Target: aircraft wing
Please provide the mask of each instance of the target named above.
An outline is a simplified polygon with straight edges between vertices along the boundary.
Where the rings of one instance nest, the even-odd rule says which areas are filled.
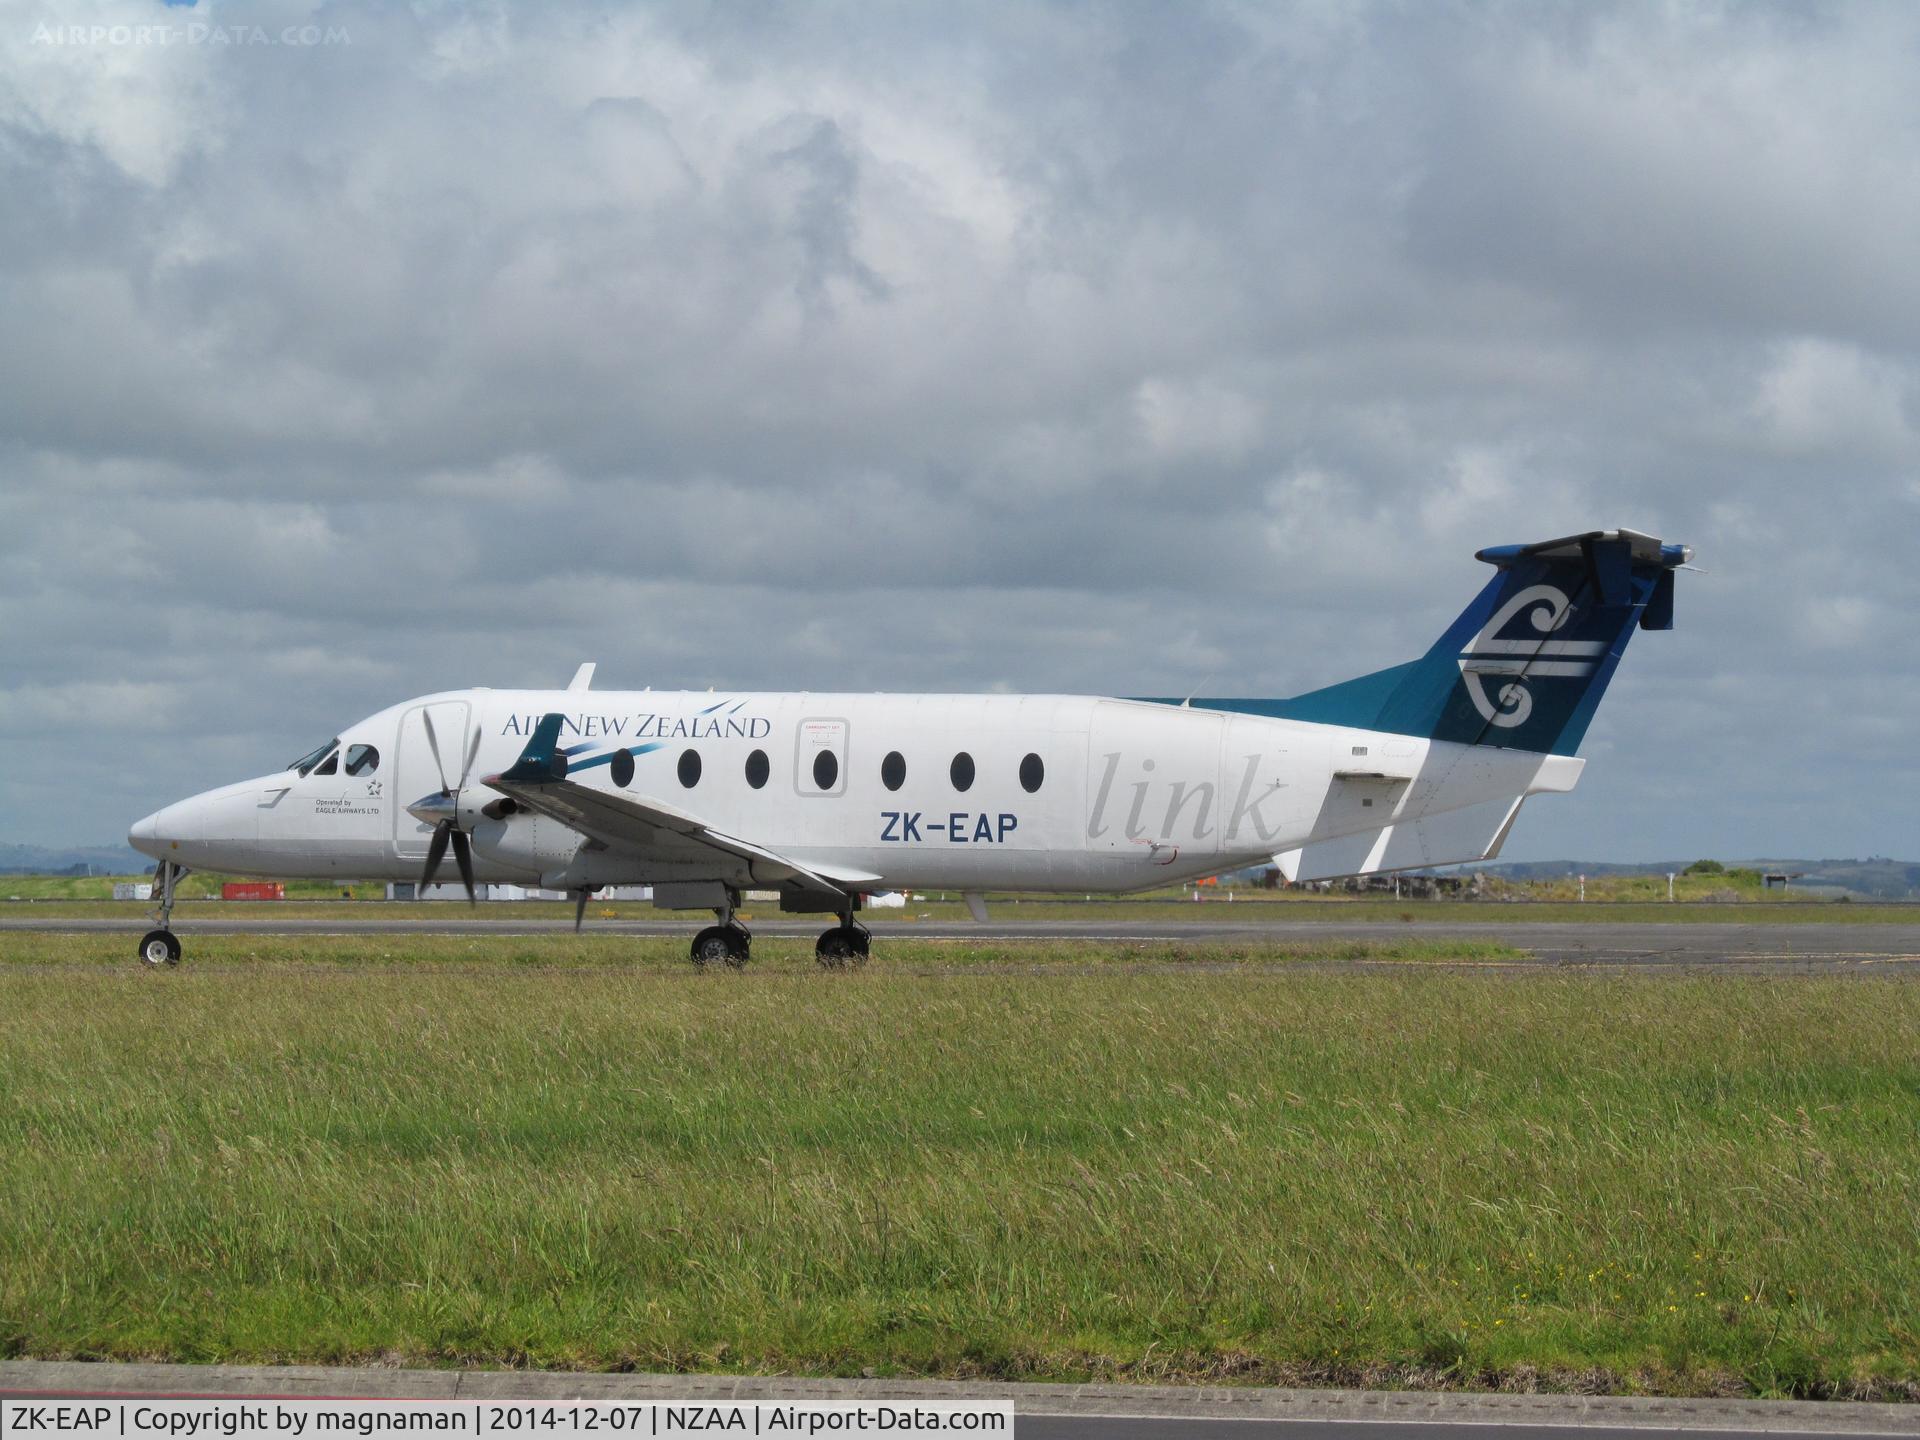
[[[824,899],[841,900],[862,882],[879,878],[855,871],[822,872],[750,841],[715,830],[698,817],[652,799],[611,793],[566,778],[565,756],[557,750],[560,715],[544,717],[519,759],[506,771],[482,781],[532,812],[556,820],[605,847],[640,852],[650,859],[679,866],[719,860],[722,874],[743,874],[754,885],[806,892]]]

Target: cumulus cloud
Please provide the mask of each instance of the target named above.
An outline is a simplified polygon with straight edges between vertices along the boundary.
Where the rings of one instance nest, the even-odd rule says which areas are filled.
[[[12,6],[0,37],[0,590],[0,736],[20,762],[0,776],[1,827],[15,840],[100,840],[177,793],[277,764],[362,712],[440,685],[560,682],[583,657],[611,684],[1289,694],[1404,658],[1426,646],[1482,580],[1472,549],[1616,523],[1695,543],[1712,575],[1683,577],[1679,630],[1638,640],[1588,741],[1595,764],[1576,798],[1531,808],[1513,855],[1907,850],[1916,769],[1900,739],[1920,697],[1911,540],[1920,488],[1920,105],[1909,79],[1920,19],[1909,6],[968,7],[393,7],[301,0],[163,10],[135,0],[89,0],[46,13]],[[179,41],[142,44],[129,32],[165,22]]]

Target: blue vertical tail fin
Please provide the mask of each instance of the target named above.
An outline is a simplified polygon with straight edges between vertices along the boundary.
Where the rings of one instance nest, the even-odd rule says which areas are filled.
[[[1673,622],[1674,573],[1692,552],[1630,530],[1597,531],[1536,544],[1492,547],[1477,554],[1499,571],[1423,658],[1262,708],[1285,717],[1414,735],[1452,742],[1567,754],[1576,749],[1635,628],[1670,629]]]

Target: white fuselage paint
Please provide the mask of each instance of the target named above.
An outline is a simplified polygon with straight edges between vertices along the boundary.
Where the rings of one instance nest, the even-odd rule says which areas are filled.
[[[477,813],[495,794],[480,782],[513,764],[542,714],[565,715],[561,747],[573,751],[571,779],[697,816],[707,826],[869,889],[920,888],[1127,891],[1268,861],[1278,853],[1396,825],[1546,790],[1570,790],[1581,763],[1564,757],[1218,711],[1078,696],[526,691],[476,689],[426,696],[386,709],[341,732],[341,750],[363,743],[379,750],[378,767],[359,776],[280,772],[192,797],[141,821],[131,839],[150,854],[193,867],[280,878],[417,879],[431,831],[404,808],[441,787],[420,716],[428,707],[453,781],[476,723],[481,737],[461,804],[462,825],[472,831],[478,879],[568,886],[711,879],[751,885],[752,874],[668,868],[523,813],[499,823]],[[616,787],[613,766],[589,763],[612,748],[639,748],[627,786]],[[883,758],[896,751],[906,763],[898,790],[883,784]],[[758,749],[768,760],[764,786],[748,784],[748,757]],[[951,768],[962,752],[973,760],[972,785],[958,789]],[[1022,761],[1037,754],[1043,778],[1031,792],[1021,782]],[[833,754],[831,783],[816,784],[814,763],[822,749]],[[680,780],[684,752],[699,755],[696,783]]]

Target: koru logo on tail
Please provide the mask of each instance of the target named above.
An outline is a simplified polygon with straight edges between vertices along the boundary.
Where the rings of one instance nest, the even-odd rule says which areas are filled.
[[[1606,648],[1606,642],[1551,639],[1574,615],[1570,597],[1555,586],[1541,584],[1525,588],[1502,605],[1461,654],[1458,661],[1466,689],[1479,714],[1497,728],[1517,728],[1531,717],[1534,699],[1529,686],[1538,679],[1590,677]],[[1521,615],[1536,634],[1502,635],[1510,625],[1522,632]],[[1489,679],[1498,687],[1489,695]]]

